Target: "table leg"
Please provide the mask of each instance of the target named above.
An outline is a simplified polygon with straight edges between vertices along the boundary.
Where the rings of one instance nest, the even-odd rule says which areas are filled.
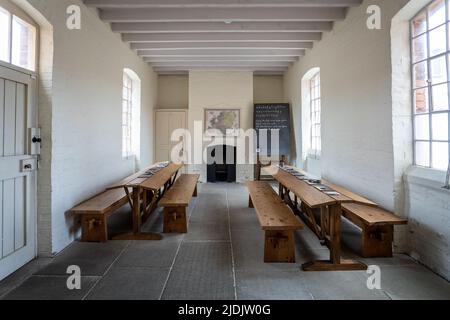
[[[368,268],[365,264],[352,260],[341,259],[341,206],[338,204],[329,206],[328,210],[330,227],[329,232],[330,242],[329,240],[330,260],[309,262],[302,265],[302,269],[305,271],[340,271],[361,270],[365,270]]]
[[[145,191],[148,193],[147,198],[147,203],[146,208],[142,216],[142,221],[143,223],[148,220],[148,219],[152,213],[156,210],[158,201],[160,200],[161,192],[157,191]]]
[[[133,202],[132,217],[133,215],[133,232],[117,236],[112,239],[117,240],[162,240],[162,235],[155,233],[145,233],[141,232],[141,212],[140,195],[140,191],[141,191],[139,187],[134,187],[132,196]]]
[[[140,216],[141,212],[140,195],[140,188],[134,187],[133,190],[133,197],[132,195],[133,203],[133,214],[132,212],[133,218],[133,233],[139,233],[141,224]]]

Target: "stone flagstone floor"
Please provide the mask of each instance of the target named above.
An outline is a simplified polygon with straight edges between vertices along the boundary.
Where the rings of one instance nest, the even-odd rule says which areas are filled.
[[[344,250],[346,257],[356,258],[368,264],[381,266],[381,290],[369,290],[366,284],[368,275],[364,271],[346,272],[304,272],[299,268],[302,263],[318,258],[323,259],[328,257],[329,251],[321,245],[308,227],[296,233],[297,253],[296,264],[263,264],[263,234],[253,209],[248,208],[248,194],[244,185],[236,184],[199,184],[199,197],[191,202],[189,227],[187,235],[165,234],[162,241],[110,241],[105,244],[75,242],[54,258],[40,258],[30,263],[0,283],[0,299],[207,299],[254,300],[277,299],[381,299],[450,299],[450,283],[443,279],[405,255],[397,255],[391,259],[361,259],[348,250]],[[66,270],[69,265],[77,265],[82,269],[82,290],[68,290],[66,285],[67,277]],[[112,232],[122,232],[124,227],[130,226],[128,209],[124,208],[119,214],[113,215],[110,227]],[[162,232],[162,214],[158,210],[144,226],[147,231]],[[350,241],[357,239],[348,232]]]

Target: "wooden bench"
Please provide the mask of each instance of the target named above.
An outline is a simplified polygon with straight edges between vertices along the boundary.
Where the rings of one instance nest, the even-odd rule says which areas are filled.
[[[362,257],[393,257],[392,249],[394,225],[403,225],[407,224],[407,220],[400,218],[389,212],[377,207],[354,203],[349,203],[341,205],[343,216],[362,229]]]
[[[107,223],[107,218],[118,209],[128,203],[129,199],[126,194],[125,190],[123,188],[119,189],[111,189],[95,196],[71,209],[69,212],[73,214],[81,216],[82,232],[82,236],[81,241],[88,242],[105,242],[108,240]]]
[[[248,182],[247,185],[249,192],[249,207],[255,208],[258,218],[262,228],[265,232],[264,262],[268,263],[275,262],[282,262],[295,263],[295,248],[294,231],[303,228],[303,225],[267,182],[255,181],[253,182]]]
[[[197,184],[200,176],[196,174],[182,174],[173,185],[165,194],[157,206],[164,207],[164,233],[187,233],[187,209],[192,197],[197,197]]]

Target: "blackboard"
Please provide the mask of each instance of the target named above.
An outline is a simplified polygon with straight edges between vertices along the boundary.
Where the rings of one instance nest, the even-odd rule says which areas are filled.
[[[290,137],[291,133],[290,108],[290,104],[255,104],[254,109],[254,127],[257,132],[258,140],[258,148],[263,156],[265,155],[265,142],[260,140],[260,130],[264,129],[268,129],[267,138],[267,156],[278,156],[285,155],[289,157],[291,153],[291,142]],[[279,152],[276,150],[272,150],[271,141],[271,130],[279,130]]]

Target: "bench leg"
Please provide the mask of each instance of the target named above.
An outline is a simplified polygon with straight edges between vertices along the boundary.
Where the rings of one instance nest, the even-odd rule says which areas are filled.
[[[187,213],[186,215],[187,207],[164,207],[164,233],[187,233]]]
[[[364,226],[362,233],[362,256],[366,258],[373,257],[393,257],[392,247],[393,239],[393,235],[394,229],[392,225],[384,225],[382,226]]]
[[[81,219],[82,227],[82,236],[81,241],[86,242],[108,242],[107,225],[107,220],[105,215],[83,215]]]
[[[253,202],[251,198],[251,196],[249,196],[249,208],[254,208],[254,206]]]
[[[295,248],[294,233],[291,229],[290,231],[265,231],[265,238],[264,261],[266,263],[280,262],[289,263],[295,263]]]

